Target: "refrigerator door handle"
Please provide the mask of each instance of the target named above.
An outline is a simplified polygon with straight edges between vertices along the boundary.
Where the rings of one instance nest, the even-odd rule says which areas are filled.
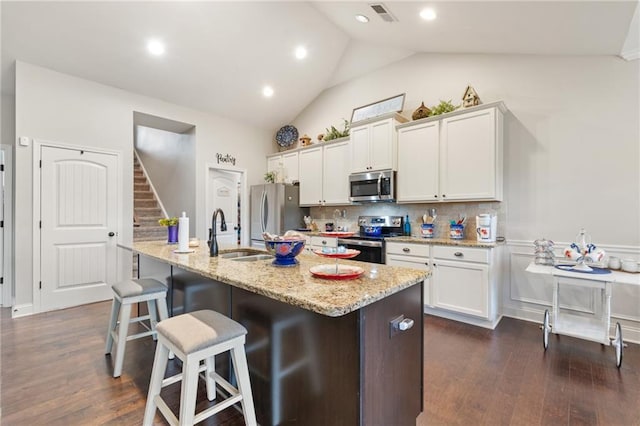
[[[268,211],[266,211],[265,207],[267,200],[267,195],[265,190],[263,190],[261,200],[261,212],[260,210],[261,224],[262,232],[263,234],[266,230],[267,217]]]

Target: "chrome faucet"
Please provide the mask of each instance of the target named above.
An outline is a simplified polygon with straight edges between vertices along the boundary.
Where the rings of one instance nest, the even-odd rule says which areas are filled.
[[[216,238],[216,219],[219,212],[221,218],[220,231],[224,233],[227,229],[224,212],[219,208],[214,211],[212,218],[212,226],[210,232],[210,257],[214,257],[218,256],[218,246]]]

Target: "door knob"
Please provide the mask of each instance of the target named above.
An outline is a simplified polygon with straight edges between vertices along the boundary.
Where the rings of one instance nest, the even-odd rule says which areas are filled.
[[[114,232],[110,232],[109,231],[108,236],[111,237],[115,236],[115,233]]]

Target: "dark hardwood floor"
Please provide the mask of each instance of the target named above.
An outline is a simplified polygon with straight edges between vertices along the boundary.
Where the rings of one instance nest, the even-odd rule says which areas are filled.
[[[640,426],[640,345],[628,344],[620,371],[615,366],[613,348],[573,338],[552,336],[548,351],[543,351],[540,331],[537,324],[506,318],[492,331],[427,315],[425,329],[425,410],[418,419],[417,425],[573,425]],[[141,425],[155,344],[150,338],[128,342],[122,378],[111,378],[111,359],[103,354],[110,304],[105,302],[12,320],[8,308],[0,311],[1,331],[1,424],[5,426],[22,425]],[[202,424],[232,426],[243,424],[242,417],[233,409],[224,411]],[[179,386],[173,385],[162,393],[173,402],[172,409],[177,409]],[[199,401],[205,401],[204,388],[200,386]],[[156,415],[156,425],[166,424]],[[177,369],[175,362],[169,362],[173,369]]]

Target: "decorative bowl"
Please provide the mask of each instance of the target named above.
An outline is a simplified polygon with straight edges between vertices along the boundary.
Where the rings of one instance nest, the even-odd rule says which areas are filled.
[[[275,260],[271,263],[276,266],[293,266],[298,264],[298,261],[294,258],[303,250],[306,241],[303,239],[289,239],[280,241],[272,240],[265,240],[265,246],[267,251],[275,256]]]

